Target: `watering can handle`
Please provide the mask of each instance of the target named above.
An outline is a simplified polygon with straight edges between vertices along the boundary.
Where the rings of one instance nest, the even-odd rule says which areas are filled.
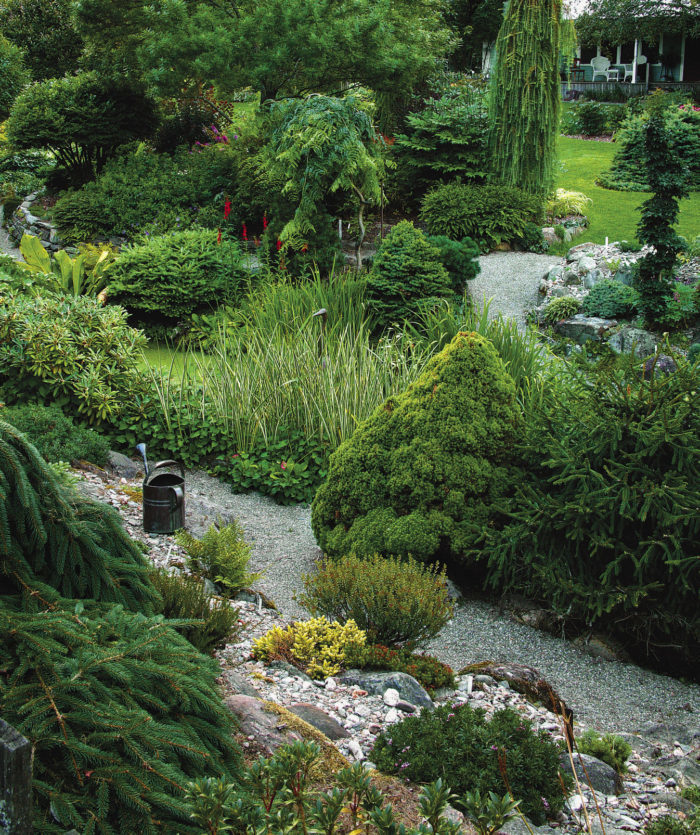
[[[183,488],[179,486],[174,486],[169,488],[171,489],[175,495],[174,500],[174,507],[182,506],[184,499],[184,495]]]
[[[184,466],[179,462],[172,460],[164,460],[158,462],[151,468],[150,472],[154,472],[156,470],[160,468],[167,467],[178,467],[184,479]]]

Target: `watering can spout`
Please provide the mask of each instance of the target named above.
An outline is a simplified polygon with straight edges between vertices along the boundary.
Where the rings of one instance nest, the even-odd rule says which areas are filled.
[[[140,443],[136,445],[136,449],[140,454],[144,461],[145,473],[146,478],[148,478],[149,470],[146,453],[146,443]]]

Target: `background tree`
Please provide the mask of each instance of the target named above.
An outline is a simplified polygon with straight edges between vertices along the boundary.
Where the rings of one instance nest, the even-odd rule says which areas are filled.
[[[15,99],[22,89],[30,81],[30,75],[25,65],[23,51],[0,34],[0,121],[5,120]]]
[[[445,20],[451,29],[456,40],[448,59],[451,68],[458,71],[481,70],[483,44],[495,42],[503,17],[504,0],[452,0],[446,5]]]
[[[559,73],[561,0],[511,0],[496,41],[496,63],[491,85],[490,110],[492,121],[490,140],[495,178],[507,184],[544,197],[551,188],[560,110],[560,82]]]
[[[700,5],[690,0],[589,0],[585,10],[576,20],[576,29],[581,43],[594,46],[601,42],[623,43],[636,36],[648,43],[656,43],[661,32],[689,35],[696,38],[700,33]]]
[[[76,69],[83,46],[82,39],[71,17],[71,5],[69,0],[0,0],[0,31],[11,41],[25,51],[27,66],[36,80],[58,77]]]

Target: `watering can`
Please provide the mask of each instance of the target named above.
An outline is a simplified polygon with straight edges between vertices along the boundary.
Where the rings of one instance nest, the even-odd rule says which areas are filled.
[[[149,468],[146,455],[146,444],[140,443],[135,447],[143,458],[145,470],[143,485],[143,530],[148,533],[165,534],[184,528],[185,522],[185,495],[184,468],[182,464],[173,460],[166,460],[156,463],[153,468]],[[181,474],[167,473],[153,474],[157,469],[178,468]]]

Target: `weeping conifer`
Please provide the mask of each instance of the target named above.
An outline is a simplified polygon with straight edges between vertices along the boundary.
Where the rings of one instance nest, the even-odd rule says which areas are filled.
[[[233,725],[216,689],[217,664],[200,653],[160,617],[151,617],[156,592],[148,577],[148,564],[134,542],[126,535],[115,512],[64,487],[28,440],[7,423],[0,424],[0,715],[31,741],[34,748],[35,832],[62,834],[73,826],[83,835],[122,833],[200,833],[192,822],[186,792],[189,780],[210,774],[235,781],[240,755],[232,736]]]
[[[496,43],[496,61],[490,89],[490,115],[491,119],[490,144],[495,179],[545,198],[552,186],[555,155],[555,145],[559,122],[560,106],[559,58],[562,0],[510,0]]]

